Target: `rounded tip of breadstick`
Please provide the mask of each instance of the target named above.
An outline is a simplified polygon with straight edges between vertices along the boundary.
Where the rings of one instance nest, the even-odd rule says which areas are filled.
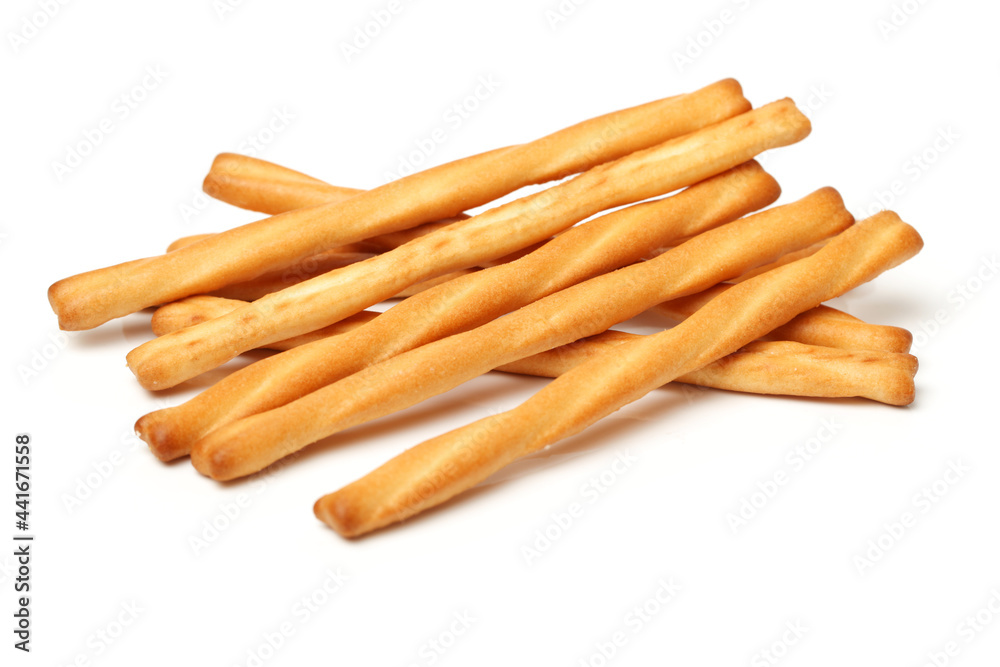
[[[316,517],[343,537],[351,538],[359,536],[367,532],[354,509],[353,504],[345,501],[339,496],[339,491],[320,498],[315,502],[313,510]]]
[[[790,124],[795,128],[794,137],[794,141],[800,141],[809,135],[812,130],[811,120],[799,109],[791,98],[784,98],[771,104],[781,107],[786,107]]]
[[[244,462],[239,454],[231,447],[226,446],[227,439],[223,436],[221,440],[211,434],[193,444],[190,451],[191,463],[198,472],[217,481],[228,481],[250,473],[242,471],[241,467]],[[217,431],[214,435],[218,435]]]
[[[169,388],[174,385],[165,382],[160,375],[156,363],[148,364],[147,361],[148,356],[144,349],[144,345],[141,345],[126,354],[126,363],[128,367],[133,373],[140,385],[145,389],[155,391]]]
[[[742,95],[743,91],[742,86],[736,78],[728,77],[718,81],[715,85],[721,88],[725,88],[737,95]]]
[[[886,382],[882,389],[884,394],[882,401],[890,405],[899,406],[906,406],[912,404],[915,399],[916,388],[913,376],[905,372],[894,374],[893,378]]]
[[[83,330],[91,327],[77,325],[81,316],[73,306],[72,290],[73,292],[72,278],[65,278],[54,283],[47,289],[47,297],[53,311],[57,316],[59,328],[66,331]]]
[[[160,460],[165,462],[177,459],[188,454],[187,448],[178,439],[168,426],[170,420],[164,419],[164,414],[169,409],[152,412],[139,418],[134,427],[136,435],[148,445],[152,453]]]

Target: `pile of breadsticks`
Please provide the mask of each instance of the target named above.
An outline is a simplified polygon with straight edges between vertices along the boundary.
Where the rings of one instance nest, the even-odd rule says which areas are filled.
[[[52,284],[48,297],[63,329],[81,331],[152,306],[155,338],[128,353],[126,361],[144,388],[168,389],[258,347],[281,351],[233,372],[184,404],[146,414],[135,424],[139,435],[162,461],[189,455],[197,471],[221,481],[247,476],[327,436],[412,406],[492,370],[557,378],[522,405],[421,443],[315,504],[316,516],[345,536],[357,536],[418,513],[470,488],[505,465],[566,438],[671,380],[742,392],[822,397],[864,397],[896,406],[912,402],[917,359],[907,354],[912,336],[901,328],[870,324],[822,304],[912,257],[923,245],[918,233],[888,210],[856,223],[836,191],[827,187],[778,207],[779,185],[753,158],[764,151],[798,142],[810,133],[810,122],[787,98],[753,110],[736,81],[725,80],[694,92],[603,115],[532,141],[465,158],[366,191],[337,187],[273,164],[232,154],[219,155],[205,181],[204,190],[215,198],[271,216],[226,232],[179,239],[163,254],[77,275]],[[609,328],[652,308],[678,324],[653,335],[636,335]],[[473,216],[462,214],[529,185],[559,180],[557,185]],[[388,299],[398,300],[382,314],[364,309]]]

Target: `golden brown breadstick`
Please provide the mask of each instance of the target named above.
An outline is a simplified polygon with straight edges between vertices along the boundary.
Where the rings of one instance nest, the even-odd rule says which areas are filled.
[[[411,284],[496,258],[542,240],[598,212],[687,186],[736,166],[766,149],[800,141],[810,130],[809,120],[787,98],[594,169],[549,189],[493,209],[468,220],[458,222],[371,259],[334,271],[266,296],[226,316],[145,343],[127,355],[128,365],[146,389],[165,389],[220,365],[246,350],[323,327],[393,295]]]
[[[440,221],[426,223],[415,228],[372,238],[361,242],[339,247],[299,261],[283,269],[270,272],[248,281],[232,284],[215,291],[211,295],[235,300],[252,301],[331,270],[368,258],[383,251],[391,249],[457,221],[469,217],[464,215]],[[474,270],[466,269],[410,286],[393,297],[404,298]],[[200,234],[177,239],[166,248],[168,252],[184,247],[208,237],[213,234]],[[495,261],[499,263],[517,258],[519,252]]]
[[[338,247],[326,252],[361,253],[375,253],[383,251],[384,249],[375,244],[369,244],[364,241],[356,243]],[[166,252],[171,252],[216,235],[211,233],[206,233],[187,236],[179,238],[168,245]],[[289,266],[296,266],[302,262],[307,262],[311,258],[307,258]]]
[[[560,376],[518,408],[474,423],[425,442],[403,453],[363,478],[316,502],[315,515],[344,536],[356,536],[402,520],[470,488],[512,461],[579,432],[596,421],[680,375],[702,367],[775,328],[800,313],[869,280],[916,254],[923,244],[918,234],[891,212],[883,212],[845,231],[814,255],[741,283],[720,295],[675,328],[629,342]]]
[[[828,187],[794,204],[775,208],[706,232],[652,260],[623,268],[565,289],[472,330],[433,342],[372,366],[281,407],[218,428],[192,446],[192,462],[199,471],[216,479],[230,479],[251,473],[292,452],[333,433],[407,407],[504,364],[608,329],[674,294],[694,292],[846,228],[853,220],[836,192]]]
[[[912,334],[905,329],[892,326],[870,324],[837,309],[822,305],[798,315],[790,321],[764,337],[768,340],[784,340],[835,348],[907,353],[912,342]],[[654,310],[677,322],[687,318],[711,300],[729,289],[730,285],[720,284],[701,292],[657,305]]]
[[[783,341],[757,341],[703,368],[677,378],[676,382],[749,393],[820,397],[861,397],[893,405],[908,405],[914,396],[913,378],[917,369],[917,360],[912,355],[870,351],[843,350]],[[635,334],[610,330],[599,334],[501,366],[497,370],[511,373],[544,377],[555,377],[621,343],[633,338]],[[241,304],[217,297],[192,297],[161,307],[152,318],[153,332],[160,335],[230,312]],[[377,317],[377,312],[363,311],[328,328],[296,338],[271,344],[269,349],[284,350],[355,329]]]
[[[304,174],[264,160],[233,153],[221,153],[214,160],[210,170],[203,183],[203,190],[212,197],[242,208],[271,215],[275,215],[296,209],[310,207],[348,199],[365,191],[358,189],[334,186]]]
[[[908,354],[858,350],[847,350],[783,341],[762,341],[758,340],[697,370],[679,376],[673,381],[707,387],[750,393],[833,398],[861,397],[892,405],[909,405],[914,399],[914,377],[918,366],[916,358]],[[610,330],[600,334],[507,364],[496,369],[506,372],[547,377],[556,377],[587,361],[607,353],[609,349],[636,338],[634,334]]]
[[[159,307],[153,315],[151,322],[152,331],[158,336],[191,326],[228,313],[245,304],[245,302],[221,297],[204,295],[191,297]],[[373,320],[380,313],[366,310],[322,329],[299,336],[270,344],[267,349],[283,351],[315,341],[351,331]]]
[[[410,298],[387,311],[369,325],[335,341],[318,343],[244,367],[184,404],[148,414],[136,423],[136,430],[159,458],[166,460],[189,453],[192,443],[223,423],[277,407],[379,361],[443,337],[468,330],[575,283],[639,260],[647,251],[675,237],[709,229],[764,206],[778,198],[778,184],[754,162],[695,185],[672,197],[632,206],[572,228],[533,253],[517,261],[464,277]],[[826,206],[833,210],[844,210],[835,196]]]
[[[114,318],[191,295],[207,293],[233,283],[249,279],[335,247],[447,217],[487,203],[527,185],[541,183],[576,173],[742,113],[749,107],[737,82],[728,79],[687,95],[639,106],[592,119],[535,141],[459,160],[408,176],[340,202],[291,211],[239,227],[165,255],[128,262],[64,279],[49,287],[49,300],[64,330],[88,329]]]
[[[247,302],[252,301],[323,274],[376,256],[376,253],[355,252],[345,253],[339,248],[334,251],[330,251],[310,257],[286,268],[264,274],[250,280],[229,285],[210,293],[212,295]]]
[[[824,240],[814,245],[796,252],[786,255],[769,264],[757,268],[727,282],[736,283],[744,281],[773,269],[814,254],[828,241]]]

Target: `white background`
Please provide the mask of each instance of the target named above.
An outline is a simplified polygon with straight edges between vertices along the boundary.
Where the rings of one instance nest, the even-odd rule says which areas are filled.
[[[996,2],[908,2],[891,33],[878,24],[894,15],[890,1],[811,3],[782,0],[696,3],[590,0],[553,25],[559,2],[410,0],[350,63],[341,48],[384,2],[327,3],[249,0],[220,15],[217,3],[68,2],[35,33],[23,26],[41,9],[31,0],[3,3],[0,261],[4,323],[1,540],[13,534],[12,444],[16,432],[33,437],[33,653],[12,650],[12,547],[2,547],[3,664],[256,664],[250,656],[287,621],[294,632],[263,665],[772,664],[760,652],[774,645],[783,665],[923,664],[953,640],[958,655],[937,660],[964,666],[995,664],[1000,648],[1000,578],[996,331],[1000,282],[984,264],[1000,250],[996,211],[997,89]],[[892,207],[921,231],[927,247],[916,259],[837,302],[858,317],[919,331],[918,400],[903,410],[859,400],[808,400],[665,388],[436,512],[361,540],[346,542],[314,518],[311,503],[423,439],[525,400],[545,381],[492,374],[398,416],[333,437],[266,479],[222,485],[197,475],[186,462],[159,464],[131,435],[133,421],[150,410],[181,402],[227,371],[219,371],[158,396],[140,389],[123,363],[127,351],[151,337],[145,312],[61,339],[44,294],[49,283],[77,272],[161,252],[174,237],[228,228],[260,217],[196,195],[215,153],[245,150],[278,113],[294,116],[257,155],[343,186],[373,187],[438,126],[449,134],[427,165],[534,138],[594,115],[694,89],[726,76],[737,77],[755,106],[789,95],[809,111],[815,131],[804,143],[764,157],[790,202],[825,184],[836,186],[859,217],[899,180]],[[736,533],[725,518],[780,469],[791,479]],[[584,503],[584,515],[529,564],[522,549],[574,501]],[[81,164],[59,180],[53,166],[106,117],[114,128]],[[197,556],[188,542],[242,493],[250,504]],[[474,92],[481,76],[499,85],[458,128],[443,121],[447,110]],[[621,451],[637,459],[592,505],[580,488],[610,467]],[[817,435],[825,420],[838,424],[836,435],[800,470],[785,460],[789,451]],[[115,100],[143,82],[147,67],[166,73],[124,119]],[[944,475],[952,462],[968,470],[927,507],[913,498]],[[320,590],[330,571],[350,578],[307,617],[299,600]],[[681,590],[642,622],[630,615],[671,579]],[[68,508],[65,500],[112,458],[118,463],[81,504]],[[907,511],[917,519],[897,540],[881,535]],[[888,548],[870,568],[857,565],[879,536]],[[598,648],[618,631],[627,641],[608,660]],[[702,50],[687,64],[675,60],[701,32]],[[631,328],[650,333],[663,323],[646,316]],[[927,151],[933,163],[917,169],[911,158]],[[964,621],[984,608],[981,631]],[[15,48],[10,35],[32,35]],[[118,633],[109,646],[97,633]],[[436,654],[429,641],[450,645]]]

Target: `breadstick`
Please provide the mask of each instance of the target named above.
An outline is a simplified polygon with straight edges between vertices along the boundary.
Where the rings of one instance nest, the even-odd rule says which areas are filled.
[[[211,293],[212,295],[242,301],[252,301],[325,273],[375,256],[371,253],[343,253],[338,247],[337,252],[325,253],[309,258],[283,270],[266,274],[258,278],[228,286]],[[477,271],[478,267],[462,269],[410,285],[399,292],[386,298],[406,298],[454,279]],[[481,263],[486,267],[494,266],[512,261],[537,248],[537,244],[494,260]]]
[[[362,193],[365,190],[334,186],[297,171],[264,160],[233,153],[220,153],[214,160],[210,169],[203,182],[203,191],[214,198],[245,209],[270,215],[275,215],[296,209],[310,207],[345,200]]]
[[[520,260],[457,279],[410,298],[387,311],[369,325],[338,340],[316,344],[252,364],[226,378],[185,404],[149,414],[137,421],[136,430],[159,458],[167,460],[188,454],[194,442],[222,424],[287,403],[372,364],[446,336],[468,330],[585,279],[637,261],[650,249],[677,235],[687,235],[728,222],[772,202],[780,194],[776,182],[753,162],[695,185],[674,196],[658,201],[636,205],[576,226]],[[839,199],[828,207],[840,206]]]
[[[280,270],[269,272],[251,280],[228,285],[210,294],[234,300],[252,301],[272,292],[280,290],[326,272],[370,257],[377,253],[392,249],[469,216],[463,216],[427,223],[414,228],[372,238],[361,242],[339,247],[299,261],[290,266]],[[474,270],[466,269],[410,286],[393,297],[403,298]],[[211,233],[179,238],[168,246],[167,252],[184,247],[213,235]],[[511,255],[496,261],[513,260],[517,255]]]
[[[697,291],[843,229],[853,222],[837,193],[828,187],[794,204],[775,208],[706,232],[652,260],[623,268],[562,290],[475,329],[430,343],[372,366],[278,408],[236,421],[213,431],[192,446],[192,462],[199,471],[216,479],[230,479],[251,473],[292,452],[333,433],[410,406],[504,364],[601,332],[672,295]]]
[[[917,359],[908,354],[858,350],[847,350],[802,344],[788,341],[764,341],[758,340],[697,370],[680,375],[673,381],[700,386],[749,393],[830,398],[861,397],[896,406],[909,405],[914,399],[914,378],[918,365]],[[609,349],[637,338],[634,334],[610,330],[597,335],[516,361],[495,369],[505,372],[546,377],[556,377],[587,361],[607,353]]]
[[[749,393],[820,397],[861,397],[893,405],[906,405],[912,402],[914,394],[913,378],[917,369],[917,359],[911,355],[869,351],[842,350],[783,341],[757,341],[703,368],[677,378],[676,382]],[[503,372],[544,377],[555,377],[619,344],[634,338],[635,334],[610,330],[605,332],[507,364],[496,369]],[[240,305],[221,297],[193,297],[161,307],[152,318],[153,332],[160,335],[230,312]],[[351,331],[372,320],[379,313],[363,311],[328,328],[296,338],[271,344],[270,349],[285,350],[320,339]]]
[[[736,283],[744,281],[773,269],[814,254],[828,241],[824,240],[814,245],[796,252],[788,254],[771,263],[757,268],[727,282]]]
[[[736,81],[727,80],[677,98],[655,102],[592,119],[530,143],[478,155],[423,171],[339,202],[295,210],[233,229],[182,249],[156,257],[137,260],[63,279],[49,288],[49,299],[63,330],[88,329],[143,308],[210,291],[278,269],[325,250],[454,215],[494,200],[527,185],[541,183],[576,173],[742,113],[749,107]]]
[[[151,319],[152,331],[158,336],[191,326],[228,313],[245,304],[246,302],[214,296],[194,296],[159,307]],[[270,344],[267,348],[282,351],[311,342],[351,331],[373,320],[380,313],[372,311],[363,311],[322,329],[299,336]]]
[[[383,251],[385,248],[380,247],[374,243],[370,244],[365,241],[338,247],[326,252],[359,253],[375,253]],[[212,233],[206,233],[187,236],[179,238],[169,244],[165,252],[170,252],[193,244],[197,242],[216,235]],[[307,258],[289,266],[296,266],[302,262],[306,262],[312,258]],[[374,241],[382,237],[375,237]]]
[[[869,280],[914,255],[923,244],[918,234],[891,212],[883,212],[845,231],[815,254],[732,287],[673,329],[635,340],[563,374],[516,409],[472,423],[410,449],[363,478],[316,502],[315,515],[344,536],[357,536],[401,520],[440,503],[473,486],[512,461],[579,432],[596,421],[684,373],[700,368],[775,328],[798,314]]]
[[[870,324],[839,310],[822,305],[800,314],[785,324],[764,336],[768,340],[787,340],[814,345],[837,348],[905,353],[909,351],[912,341],[912,334],[904,328]],[[702,292],[657,305],[654,310],[676,321],[685,319],[716,297],[729,289],[731,285],[719,284]]]
[[[226,316],[148,342],[129,353],[126,362],[146,389],[166,389],[215,367],[248,349],[324,327],[394,294],[411,284],[496,258],[549,237],[598,212],[682,188],[741,164],[764,150],[798,141],[809,133],[809,120],[786,99],[593,169],[559,185],[454,224],[368,260],[319,276],[265,297]]]

